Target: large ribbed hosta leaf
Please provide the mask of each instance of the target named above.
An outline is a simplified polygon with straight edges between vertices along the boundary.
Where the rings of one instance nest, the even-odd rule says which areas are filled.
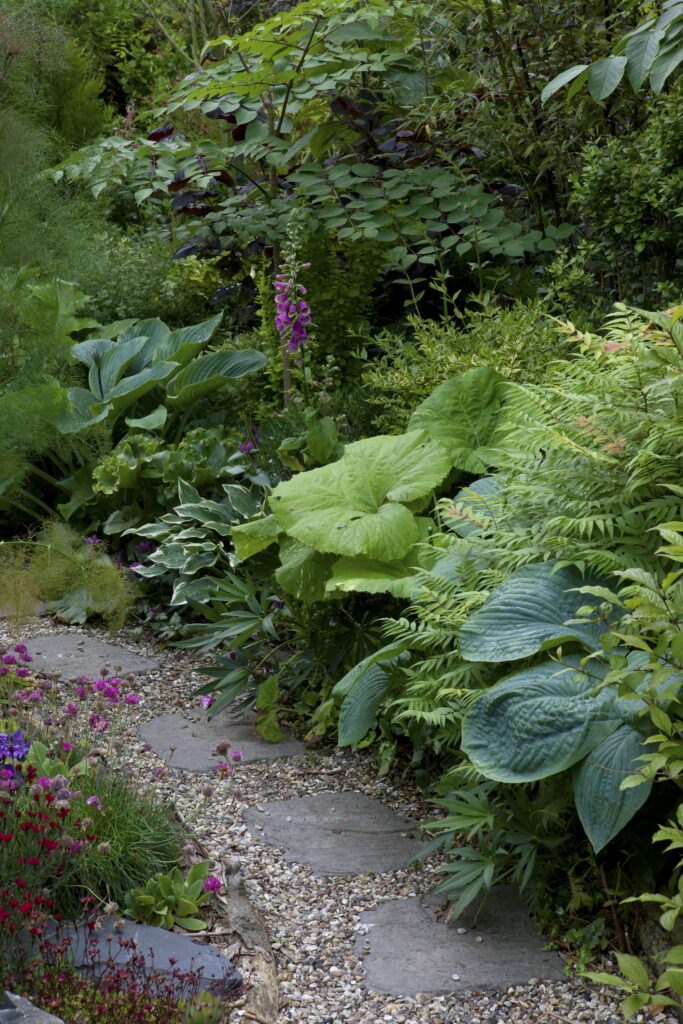
[[[212,352],[198,357],[174,376],[167,386],[167,398],[172,405],[186,407],[235,379],[262,369],[267,364],[267,357],[262,353],[255,350],[245,350]]]
[[[642,735],[629,725],[624,724],[598,744],[574,770],[573,779],[574,798],[579,817],[595,851],[599,852],[628,822],[643,805],[649,796],[652,786],[649,782],[622,790],[621,784],[627,776],[638,771],[643,765],[638,759],[649,751]]]
[[[503,422],[506,393],[510,386],[496,371],[489,367],[479,367],[438,386],[433,393],[416,408],[409,422],[410,429],[423,429],[447,450],[454,466],[471,474],[484,474],[499,462],[499,451],[504,445],[510,433]]]
[[[450,469],[450,461],[446,452],[422,431],[413,431],[400,436],[378,436],[347,445],[341,459],[329,465],[302,473],[278,485],[270,499],[270,506],[280,527],[290,536],[319,551],[353,557],[363,555],[371,559],[388,562],[402,559],[419,537],[418,520],[405,504],[424,498],[445,479]]]
[[[459,634],[459,647],[461,655],[467,660],[498,663],[526,657],[564,641],[576,639],[592,651],[600,646],[601,627],[591,623],[567,625],[568,621],[574,618],[578,609],[586,604],[586,597],[574,590],[588,582],[576,569],[564,568],[554,571],[553,562],[527,566],[519,570],[496,589],[480,609],[464,625]]]
[[[570,768],[593,750],[624,723],[613,690],[604,690],[594,697],[596,678],[582,670],[577,659],[573,659],[565,665],[549,661],[514,674],[494,686],[480,697],[463,720],[462,747],[478,770],[488,778],[507,783],[539,780]],[[597,671],[597,663],[591,662],[591,672]]]

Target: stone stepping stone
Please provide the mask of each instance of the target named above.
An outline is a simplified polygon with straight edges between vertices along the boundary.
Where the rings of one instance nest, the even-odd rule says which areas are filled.
[[[147,673],[158,669],[158,663],[155,659],[139,655],[117,645],[91,637],[69,632],[32,638],[26,645],[33,659],[33,668],[48,673],[60,673],[64,678],[71,679],[86,676],[96,677],[101,675],[102,668],[106,666],[110,674],[116,673],[122,676]]]
[[[246,810],[246,822],[260,831],[268,843],[283,849],[287,860],[311,866],[317,873],[333,875],[380,873],[402,869],[423,845],[415,824],[402,818],[386,805],[364,794],[356,792],[325,792],[283,801],[274,801]]]
[[[114,917],[101,918],[97,929],[93,933],[84,925],[68,925],[61,928],[59,937],[71,939],[70,953],[75,967],[84,973],[97,978],[103,976],[109,957],[119,966],[127,964],[133,956],[144,956],[149,973],[160,973],[172,980],[174,970],[182,974],[190,973],[198,974],[200,989],[217,988],[225,995],[242,985],[242,976],[229,959],[213,946],[200,938]],[[127,948],[120,943],[135,942],[135,948]],[[54,927],[47,932],[54,934]]]
[[[213,770],[221,759],[211,752],[220,741],[229,741],[231,750],[241,750],[244,762],[271,760],[285,756],[295,756],[305,753],[305,749],[294,737],[287,737],[280,742],[272,743],[265,741],[254,731],[253,722],[239,720],[222,713],[209,722],[206,718],[194,721],[178,713],[169,713],[155,717],[140,727],[138,733],[143,742],[149,743],[153,751],[171,767],[199,773]]]
[[[433,911],[419,897],[390,900],[374,910],[362,912],[356,948],[367,974],[366,987],[373,991],[399,996],[412,996],[418,993],[440,994],[496,989],[526,984],[532,979],[563,980],[562,961],[558,953],[543,951],[543,941],[518,893],[510,887],[502,886],[494,890],[474,925],[472,916],[463,915],[454,925],[438,921]]]

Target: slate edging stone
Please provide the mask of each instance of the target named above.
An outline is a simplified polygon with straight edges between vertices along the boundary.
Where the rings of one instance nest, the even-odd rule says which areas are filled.
[[[28,1000],[20,996],[5,991],[0,1002],[0,1024],[65,1024],[62,1020],[36,1007]]]
[[[236,991],[243,984],[242,976],[229,959],[210,943],[202,942],[200,938],[113,916],[99,918],[96,930],[91,931],[85,923],[62,926],[59,930],[59,939],[71,939],[69,950],[74,966],[85,976],[96,979],[102,977],[109,957],[119,966],[124,966],[134,957],[143,956],[147,970],[173,978],[174,969],[180,974],[197,973],[199,990],[209,989],[220,995],[226,996]],[[57,935],[57,928],[54,924],[48,931],[48,937]]]

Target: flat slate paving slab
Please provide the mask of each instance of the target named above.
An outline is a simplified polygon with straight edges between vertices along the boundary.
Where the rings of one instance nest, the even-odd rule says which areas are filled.
[[[144,956],[148,972],[164,974],[170,982],[175,976],[191,973],[198,975],[200,989],[215,988],[225,995],[242,984],[242,976],[229,959],[211,944],[190,935],[113,917],[101,918],[97,929],[91,933],[85,925],[63,927],[59,937],[71,939],[69,950],[75,967],[84,973],[99,978],[105,972],[109,958],[118,966],[125,965],[135,954]]]
[[[314,795],[267,803],[247,810],[245,817],[250,827],[258,827],[267,842],[283,849],[288,861],[309,865],[318,873],[333,875],[379,873],[405,868],[410,859],[422,846],[415,824],[402,818],[386,805],[364,794],[356,792],[322,792]]]
[[[214,770],[218,762],[216,755],[211,753],[220,741],[229,741],[231,750],[241,750],[244,762],[271,760],[279,757],[303,754],[306,749],[295,739],[289,736],[277,743],[266,742],[256,733],[251,722],[233,718],[227,714],[220,714],[210,721],[204,718],[196,722],[179,713],[170,713],[155,717],[140,727],[138,731],[141,739],[150,745],[153,751],[172,767],[199,773]]]
[[[398,996],[411,996],[418,993],[441,994],[502,988],[529,983],[531,979],[559,980],[563,978],[561,958],[556,953],[543,951],[543,941],[534,924],[524,903],[514,889],[502,886],[494,890],[475,924],[465,915],[453,925],[438,921],[432,909],[418,897],[392,900],[373,910],[363,912],[356,948],[367,974],[366,986],[371,990]]]
[[[77,678],[83,676],[100,676],[105,665],[110,675],[116,673],[123,676],[133,673],[142,674],[153,671],[158,668],[158,662],[154,659],[138,655],[120,646],[87,636],[71,632],[33,638],[25,643],[33,660],[33,668],[48,673],[58,672],[65,678]]]

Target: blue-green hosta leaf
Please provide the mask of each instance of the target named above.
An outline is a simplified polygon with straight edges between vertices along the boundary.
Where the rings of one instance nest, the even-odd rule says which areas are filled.
[[[405,643],[397,642],[386,646],[363,660],[346,674],[334,687],[333,694],[344,697],[340,712],[338,731],[338,742],[340,746],[355,745],[366,735],[373,723],[378,707],[387,694],[394,680],[397,667],[401,659],[405,657]]]
[[[108,406],[95,408],[93,395],[89,390],[82,388],[73,388],[68,391],[70,407],[68,411],[61,414],[56,421],[59,430],[65,433],[75,433],[105,419],[109,411]]]
[[[97,364],[108,350],[114,348],[116,343],[110,338],[90,338],[85,341],[77,343],[71,346],[71,353],[75,359],[87,366],[91,367]]]
[[[289,535],[321,552],[349,556],[363,555],[373,560],[394,561],[402,559],[419,538],[419,527],[416,518],[401,502],[412,502],[429,494],[449,473],[450,461],[445,451],[422,431],[412,431],[402,436],[378,436],[347,445],[340,460],[324,467],[299,474],[276,487],[270,498],[270,506],[281,528]]]
[[[453,501],[452,508],[447,511],[449,528],[462,537],[479,532],[495,523],[500,511],[502,488],[500,480],[493,475],[475,481],[457,493]]]
[[[130,368],[132,373],[138,373],[145,368],[163,360],[155,356],[160,353],[171,334],[171,329],[158,318],[151,318],[136,323],[119,336],[119,343],[124,342],[136,337],[146,337],[146,343],[133,361]]]
[[[152,359],[153,363],[166,360],[171,360],[182,366],[186,365],[208,342],[212,337],[220,323],[223,316],[222,312],[217,315],[198,324],[189,326],[173,331],[166,337],[159,341],[155,348]]]
[[[464,471],[475,474],[485,473],[493,466],[498,465],[499,455],[498,449],[504,447],[508,434],[504,421],[506,393],[510,385],[491,367],[478,367],[437,387],[433,393],[416,408],[409,422],[410,429],[422,429],[447,450],[454,466]]]
[[[639,769],[643,763],[637,759],[649,751],[642,735],[629,725],[624,724],[598,744],[574,770],[573,777],[574,797],[578,814],[585,831],[596,853],[603,849],[621,830],[643,805],[651,792],[652,784],[648,782],[623,790],[619,787],[625,778]]]
[[[275,517],[271,515],[232,527],[232,539],[238,559],[242,562],[268,547],[276,541],[282,531]]]
[[[107,396],[117,385],[126,369],[145,344],[146,338],[133,338],[124,342],[115,342],[94,359],[90,367],[88,381],[91,390],[97,399],[106,400]]]
[[[586,584],[586,579],[574,568],[561,568],[553,573],[553,562],[527,566],[517,571],[494,591],[484,604],[461,629],[459,636],[460,653],[466,660],[498,663],[526,657],[568,640],[576,640],[592,651],[600,647],[600,638],[603,628],[593,624],[566,624],[586,602],[585,597],[572,590]]]
[[[276,580],[289,594],[307,603],[311,603],[324,600],[326,596],[325,584],[329,578],[334,556],[322,554],[291,538],[285,538],[280,545],[280,556],[281,564],[275,574]]]
[[[115,419],[128,407],[163,381],[167,379],[177,368],[177,363],[160,363],[153,367],[148,367],[136,374],[125,378],[110,391],[102,402],[93,405],[92,410],[93,414],[99,418],[104,418],[99,414]]]
[[[182,408],[192,404],[201,398],[236,379],[261,369],[267,364],[267,358],[263,353],[246,348],[245,350],[212,352],[198,357],[174,376],[167,388],[167,397],[171,404]]]
[[[480,697],[464,718],[462,732],[462,747],[481,774],[496,781],[512,783],[538,780],[568,769],[582,759],[623,724],[612,690],[605,689],[594,697],[596,679],[580,669],[578,659],[567,659],[565,665],[549,661],[514,674],[494,686]],[[597,663],[591,663],[593,672],[597,671]]]

